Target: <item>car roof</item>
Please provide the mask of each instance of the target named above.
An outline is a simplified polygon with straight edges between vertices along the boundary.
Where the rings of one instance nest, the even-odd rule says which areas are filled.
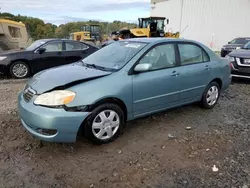
[[[74,41],[76,40],[67,39],[53,38],[49,39],[39,39],[38,41],[50,42],[51,41]],[[79,41],[77,42],[81,42],[83,41]]]
[[[169,38],[159,37],[156,37],[152,38],[135,38],[125,39],[124,41],[138,42],[149,43],[154,43],[169,42],[175,41],[190,42],[197,42],[195,41],[189,40],[181,38]]]

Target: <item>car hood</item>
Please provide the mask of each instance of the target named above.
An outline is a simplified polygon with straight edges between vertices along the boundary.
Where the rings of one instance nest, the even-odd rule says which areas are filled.
[[[27,54],[27,51],[21,50],[17,50],[19,49],[15,50],[9,50],[1,52],[0,51],[0,56],[6,56],[13,55],[17,55],[22,54],[26,52]]]
[[[250,50],[240,49],[241,50],[237,50],[230,53],[229,56],[237,57],[242,58],[250,58]]]
[[[222,46],[225,48],[233,48],[240,47],[244,47],[244,44],[229,44],[227,45]]]
[[[35,90],[37,94],[41,94],[48,91],[58,88],[64,89],[82,82],[91,80],[99,78],[105,76],[109,75],[113,72],[108,72],[100,70],[85,67],[80,63],[75,63],[69,65],[48,69],[36,74],[28,83],[28,87],[29,86],[34,90]]]

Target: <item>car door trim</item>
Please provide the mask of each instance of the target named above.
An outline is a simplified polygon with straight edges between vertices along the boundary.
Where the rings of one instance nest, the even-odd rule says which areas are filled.
[[[142,99],[135,101],[134,102],[134,103],[138,103],[146,101],[155,99],[163,97],[172,95],[180,93],[179,92],[178,90],[177,92],[173,92],[169,93],[156,96],[143,99]]]
[[[206,87],[206,85],[200,85],[202,86],[193,87],[188,89],[182,90],[180,90],[180,94],[181,93],[193,90]]]
[[[169,93],[156,96],[143,99],[142,99],[135,101],[133,102],[135,103],[133,104],[142,102],[155,99],[168,96],[172,95],[189,91],[201,88],[203,88],[207,85],[200,85],[202,86],[193,87],[188,89],[182,90],[175,92],[173,92]]]

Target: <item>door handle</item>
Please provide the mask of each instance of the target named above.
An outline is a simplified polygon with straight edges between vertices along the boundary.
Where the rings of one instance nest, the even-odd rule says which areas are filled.
[[[207,66],[206,64],[205,69],[206,70],[210,70],[211,69],[208,64]]]
[[[171,76],[179,76],[181,74],[176,72],[177,71],[173,71],[171,74]]]

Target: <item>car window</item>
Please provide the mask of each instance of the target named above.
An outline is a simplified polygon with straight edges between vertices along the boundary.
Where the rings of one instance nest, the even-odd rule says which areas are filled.
[[[175,51],[174,44],[167,44],[163,45],[157,46],[152,49],[140,60],[139,64],[151,64],[152,66],[150,70],[155,70],[164,68],[168,68],[176,66]]]
[[[244,48],[249,49],[250,49],[250,42],[248,42],[244,47]]]
[[[62,51],[62,42],[52,42],[48,44],[43,46],[43,48],[45,48],[47,53],[48,52]]]
[[[83,60],[84,63],[89,64],[94,64],[97,66],[99,66],[111,69],[118,70],[124,66],[141,50],[148,44],[146,43],[131,41],[118,41],[110,44],[103,48],[102,48],[84,59]]]
[[[209,61],[209,58],[207,54],[204,50],[197,46],[192,44],[178,44],[180,54],[181,64],[184,65],[193,64],[198,63],[205,62]]]
[[[66,47],[67,52],[68,51],[79,50],[83,50],[88,48],[88,46],[84,44],[80,43],[68,42],[65,43]]]
[[[250,38],[237,38],[233,40],[229,43],[232,44],[245,44],[249,42],[250,40]]]

